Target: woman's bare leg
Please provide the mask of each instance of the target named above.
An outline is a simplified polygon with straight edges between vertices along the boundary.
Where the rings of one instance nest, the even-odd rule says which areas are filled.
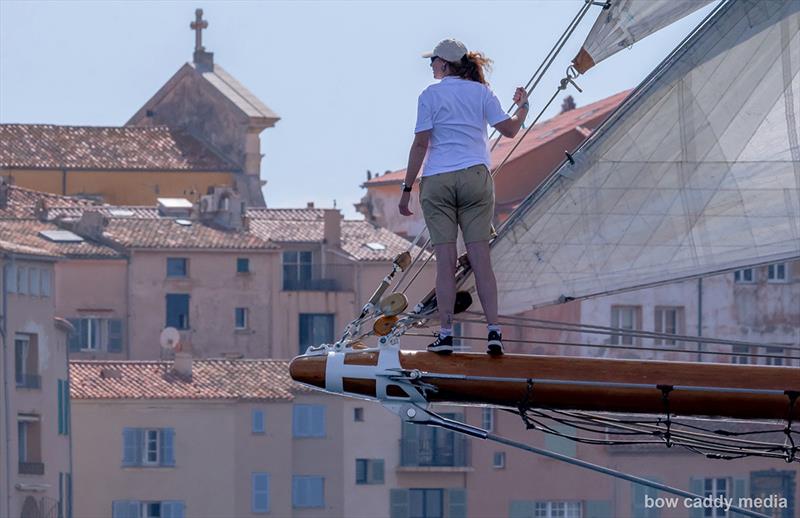
[[[436,259],[436,268],[437,272],[435,289],[440,316],[440,323],[442,328],[448,329],[452,328],[452,324],[456,293],[455,276],[457,253],[456,243],[446,243],[433,246]]]
[[[467,252],[470,264],[475,276],[477,290],[488,325],[497,325],[498,321],[498,301],[496,280],[491,263],[489,241],[466,243]]]

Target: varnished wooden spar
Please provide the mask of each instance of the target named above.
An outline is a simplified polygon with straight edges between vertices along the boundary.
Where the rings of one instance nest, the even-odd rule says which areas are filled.
[[[665,410],[662,387],[673,387],[668,396],[670,413],[678,415],[780,420],[788,419],[790,411],[790,398],[784,392],[800,392],[800,369],[788,367],[567,357],[506,354],[498,358],[476,353],[459,353],[443,356],[423,351],[400,351],[400,363],[403,369],[424,372],[423,382],[436,387],[437,391],[427,393],[427,401],[494,405],[515,407],[526,401],[532,407],[627,413],[662,414]],[[326,356],[303,356],[294,359],[289,370],[296,381],[325,388]],[[375,382],[356,378],[344,378],[344,391],[375,397]],[[378,366],[378,351],[347,352],[344,365]],[[792,420],[800,420],[800,400],[792,410]],[[462,376],[468,379],[437,378],[436,374]],[[488,380],[469,379],[475,377],[505,378]],[[526,379],[533,379],[531,390]]]

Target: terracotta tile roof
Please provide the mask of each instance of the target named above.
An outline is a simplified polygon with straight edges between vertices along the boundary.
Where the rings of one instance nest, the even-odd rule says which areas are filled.
[[[522,129],[514,139],[503,139],[491,153],[492,168],[497,167],[516,143],[522,141],[508,161],[510,162],[522,156],[566,133],[573,131],[581,133],[585,138],[587,127],[595,127],[605,120],[628,95],[632,90],[627,90],[604,99],[569,111],[558,115],[548,120],[535,125],[526,136]],[[368,187],[386,184],[401,183],[404,179],[406,170],[402,169],[373,178],[361,186]]]
[[[110,219],[109,224],[104,231],[104,237],[127,247],[134,248],[172,248],[195,249],[277,249],[278,247],[252,232],[220,230],[195,221],[190,225],[179,224],[175,218],[142,218],[120,217]]]
[[[73,207],[77,211],[81,211],[85,208],[97,206],[95,202],[74,197],[58,195],[36,191],[12,185],[8,185],[8,200],[5,208],[0,208],[0,219],[7,218],[32,218],[36,217],[36,207],[38,203],[43,203],[47,207]]]
[[[172,362],[164,361],[90,361],[74,360],[70,362],[70,394],[73,399],[84,400],[103,399],[123,399],[127,400],[144,399],[238,400],[292,400],[295,393],[312,391],[290,379],[287,360],[255,359],[194,359],[191,378],[183,376],[172,371]]]
[[[0,250],[21,254],[38,255],[56,258],[89,258],[93,257],[104,258],[120,258],[124,256],[112,248],[87,240],[77,243],[55,242],[42,236],[39,232],[46,231],[57,231],[62,229],[54,224],[33,219],[0,219]]]
[[[324,211],[320,209],[251,209],[247,211],[250,222],[250,230],[264,239],[284,243],[321,243],[324,238]],[[341,248],[356,260],[365,261],[391,261],[398,254],[408,249],[410,245],[408,241],[395,233],[362,220],[343,220],[341,224]],[[418,252],[419,247],[415,247],[411,252],[413,257]],[[381,246],[370,248],[367,244],[376,244]]]
[[[200,141],[185,133],[162,126],[150,127],[115,127],[65,126],[30,124],[0,124],[0,168],[119,170],[196,171],[237,171],[238,167],[218,155]]]

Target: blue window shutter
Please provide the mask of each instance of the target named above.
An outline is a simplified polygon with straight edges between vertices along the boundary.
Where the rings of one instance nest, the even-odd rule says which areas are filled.
[[[161,458],[161,466],[175,466],[174,437],[175,433],[173,428],[166,428],[161,430],[160,438]]]
[[[326,436],[326,407],[322,405],[316,405],[312,407],[312,435],[318,437],[322,437]]]
[[[293,476],[292,485],[292,503],[294,508],[300,507],[304,507],[307,499],[306,493],[306,489],[304,477]]]
[[[63,518],[65,516],[64,513],[64,473],[59,471],[58,493],[59,491],[58,504],[58,514],[59,518]]]
[[[294,405],[293,410],[293,437],[303,437],[307,435],[307,405]]]
[[[704,478],[690,478],[690,492],[699,496],[704,497],[705,495],[704,482]],[[704,514],[704,510],[702,507],[698,508],[692,507],[689,514],[690,518],[703,518]]]
[[[324,477],[313,477],[310,484],[311,488],[312,498],[312,505],[315,507],[324,507]]]
[[[254,513],[264,513],[269,512],[269,474],[261,472],[262,473],[252,473],[251,478],[251,511]]]
[[[183,501],[161,501],[161,518],[184,518],[184,509],[185,505]]]
[[[109,319],[107,322],[108,339],[107,337],[107,348],[108,352],[117,353],[123,351],[123,321],[120,319]]]
[[[749,480],[746,478],[734,478],[733,481],[733,494],[732,494],[734,505],[738,505],[739,499],[750,497],[749,490]],[[745,516],[740,513],[732,512],[731,515],[733,518],[737,518]]]
[[[70,384],[69,380],[64,380],[63,385],[64,389],[63,390],[65,415],[64,419],[65,423],[65,435],[69,435],[71,432],[71,411],[70,388]]]
[[[189,314],[189,302],[190,296],[187,294],[166,294],[166,325],[172,327],[179,329],[190,329]]]
[[[262,410],[252,409],[252,433],[265,433],[265,428],[264,411]]]
[[[123,466],[135,466],[139,464],[141,460],[140,447],[137,447],[137,438],[140,436],[137,433],[138,429],[132,428],[125,428],[123,431],[123,460],[122,462]]]
[[[112,501],[112,518],[140,518],[140,502],[127,500]]]
[[[64,410],[63,406],[64,400],[63,395],[64,389],[62,380],[57,380],[58,394],[58,434],[64,434]]]
[[[585,502],[585,518],[614,518],[614,514],[612,512],[612,502],[610,501],[600,500],[590,501]]]
[[[66,518],[73,518],[73,501],[72,478],[72,474],[67,472],[66,477],[66,495],[67,499],[66,514]]]
[[[535,505],[533,501],[523,501],[515,500],[510,502],[509,507],[509,518],[530,518],[534,516]]]
[[[447,489],[448,497],[449,518],[467,518],[466,506],[467,505],[466,498],[466,490],[458,488]]]
[[[409,518],[409,491],[406,489],[390,489],[390,518]]]
[[[374,459],[369,462],[369,469],[372,471],[369,475],[369,482],[376,484],[384,484],[384,459]]]

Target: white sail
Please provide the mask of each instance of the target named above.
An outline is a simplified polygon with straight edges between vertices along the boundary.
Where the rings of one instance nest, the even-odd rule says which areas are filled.
[[[582,298],[739,268],[743,266],[800,257],[800,1],[794,0],[738,0],[721,7],[716,14],[646,80],[574,155],[576,164],[565,163],[525,200],[500,231],[492,247],[492,259],[497,277],[502,313],[515,313],[568,298]]]
[[[601,61],[664,27],[706,5],[714,0],[611,0],[609,8],[603,10],[598,17],[580,51],[573,62],[577,70],[582,73]]]

